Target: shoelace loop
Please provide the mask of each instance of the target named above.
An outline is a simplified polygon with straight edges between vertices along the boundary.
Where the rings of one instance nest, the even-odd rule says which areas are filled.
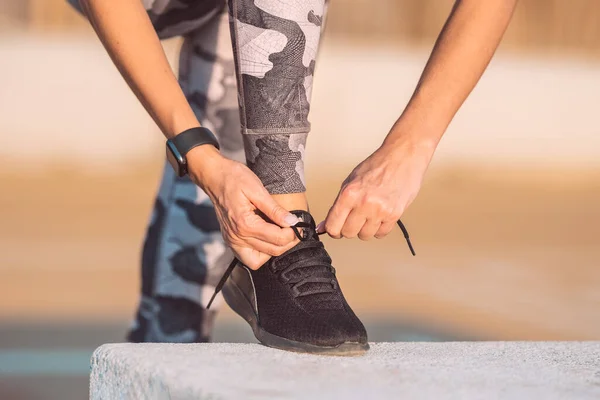
[[[288,283],[295,284],[291,287],[295,297],[304,296],[312,294],[329,292],[337,289],[337,285],[334,280],[328,278],[318,277],[311,277],[309,276],[296,282],[292,282],[288,279]],[[323,246],[322,242],[307,242],[316,235],[321,235],[326,232],[316,232],[312,225],[303,221],[299,221],[296,225],[291,227],[299,241],[309,244],[309,245],[296,246],[293,251],[301,250],[301,248],[314,247],[310,245],[314,243],[318,245]],[[323,257],[323,261],[319,258],[312,258],[309,263],[303,259],[290,264],[280,272],[280,277],[282,276],[286,279],[284,274],[293,270],[310,266],[322,265],[331,268],[332,273],[335,274],[335,269],[330,264],[331,260],[328,256],[327,264],[315,264],[315,260],[321,262],[325,262],[325,258]],[[217,285],[213,294],[206,308],[209,309],[217,295],[222,289],[225,283],[233,271],[239,261],[235,256]],[[318,283],[332,283],[332,289],[312,289],[301,292],[298,287],[311,282]],[[404,224],[399,219],[397,223],[403,234],[412,255],[417,256],[412,245],[409,234]],[[299,228],[303,228],[301,233]]]
[[[335,270],[331,264],[332,260],[326,253],[322,242],[318,241],[309,241],[306,236],[302,236],[301,242],[285,253],[286,257],[298,251],[309,249],[317,249],[317,253],[309,258],[301,258],[287,265],[283,268],[279,268],[278,263],[279,259],[275,259],[271,262],[270,266],[275,274],[277,274],[281,282],[285,284],[293,284],[292,289],[294,297],[299,297],[319,293],[328,293],[336,290],[337,286],[334,277],[335,275]],[[304,268],[314,268],[317,267],[323,267],[323,272],[330,273],[333,277],[315,276],[310,274],[306,276],[291,278],[287,276],[294,271]],[[316,287],[306,290],[300,291],[300,287],[310,283],[328,283],[328,286],[320,285],[317,289]]]

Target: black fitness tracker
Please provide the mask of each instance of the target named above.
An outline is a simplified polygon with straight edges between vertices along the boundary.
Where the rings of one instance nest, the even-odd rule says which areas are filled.
[[[166,143],[166,151],[167,159],[173,168],[178,177],[182,177],[188,173],[188,169],[186,155],[192,148],[206,144],[210,144],[219,149],[219,144],[214,134],[209,129],[202,127],[195,127],[187,130],[177,135],[171,139],[168,139]]]

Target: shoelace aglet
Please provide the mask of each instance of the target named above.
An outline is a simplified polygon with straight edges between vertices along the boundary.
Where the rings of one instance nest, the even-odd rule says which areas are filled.
[[[212,296],[206,308],[207,310],[210,309],[211,306],[218,293],[216,290],[215,291]]]
[[[410,238],[406,237],[406,239],[407,243],[412,255],[415,256],[416,256],[415,250],[414,249],[410,240]]]
[[[401,230],[408,245],[410,251],[413,256],[416,256],[416,253],[413,247],[410,239],[409,234],[406,228],[402,222],[400,221],[402,220],[398,220],[397,223]]]

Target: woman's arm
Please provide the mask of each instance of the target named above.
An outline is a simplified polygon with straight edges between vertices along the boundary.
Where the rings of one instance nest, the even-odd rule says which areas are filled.
[[[366,240],[387,235],[394,227],[396,222],[418,193],[425,172],[436,148],[447,127],[462,104],[479,80],[491,59],[509,23],[517,0],[458,0],[437,41],[411,100],[387,136],[380,148],[355,168],[344,182],[339,194],[326,219],[319,226],[319,231],[326,231],[333,237],[359,237]]]
[[[200,126],[175,77],[149,17],[140,0],[121,0],[117,1],[97,0],[79,0],[103,45],[131,89],[168,139],[187,129]]]
[[[132,90],[166,136],[170,138],[190,128],[200,126],[172,71],[149,18],[140,0],[80,0],[81,4],[108,53]],[[271,256],[280,254],[294,245],[295,237],[289,226],[296,223],[299,219],[276,203],[256,176],[244,165],[224,158],[214,146],[204,145],[193,148],[187,155],[190,176],[193,181],[205,190],[214,205],[224,238],[243,263],[252,268],[258,268]],[[257,214],[258,209],[278,225],[268,223]]]
[[[399,140],[412,140],[435,147],[456,113],[473,89],[483,74],[496,50],[511,19],[517,0],[458,0],[455,5],[436,43],[411,100],[384,142],[385,146]]]

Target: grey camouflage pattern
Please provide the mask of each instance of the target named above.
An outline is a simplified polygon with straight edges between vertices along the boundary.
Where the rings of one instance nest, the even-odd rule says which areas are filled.
[[[232,40],[237,64],[237,75],[241,124],[249,167],[260,179],[271,194],[299,193],[305,191],[303,163],[302,158],[310,125],[308,118],[315,63],[325,9],[325,0],[230,0],[229,7]]]
[[[216,314],[223,302],[221,295],[216,299],[210,310],[206,310],[206,305],[226,267],[233,257],[232,251],[225,246],[213,206],[206,194],[187,177],[178,178],[169,165],[165,164],[163,177],[145,244],[142,259],[143,292],[135,322],[127,339],[137,342],[202,342],[210,339]],[[218,137],[223,155],[241,162],[245,161],[242,137],[240,130],[235,71],[230,39],[227,14],[222,13],[215,18],[186,36],[181,50],[179,66],[179,80],[184,93],[202,125],[212,130]]]
[[[300,193],[305,191],[304,170],[304,156],[307,133],[294,134],[266,135],[253,134],[244,135],[244,143],[248,166],[261,180],[266,189],[272,194]]]

